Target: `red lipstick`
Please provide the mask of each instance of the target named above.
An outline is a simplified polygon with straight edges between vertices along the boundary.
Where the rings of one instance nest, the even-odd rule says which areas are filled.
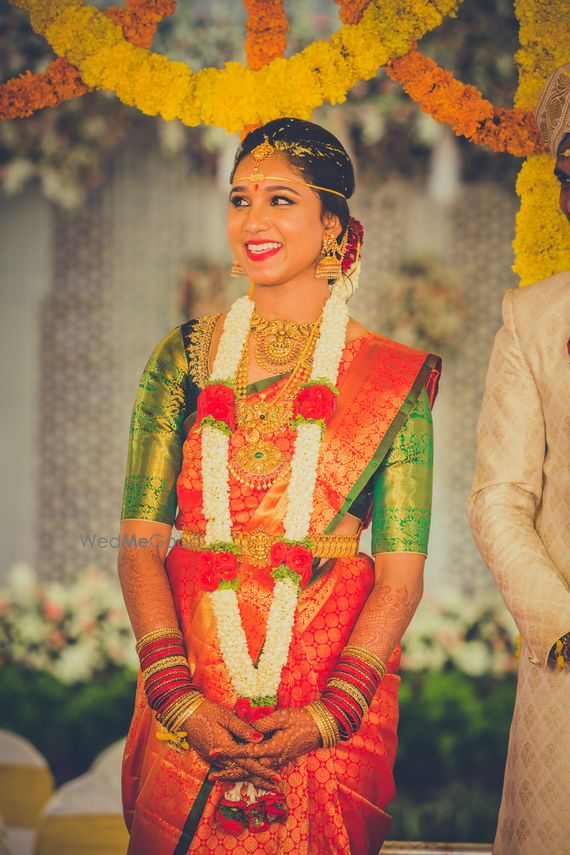
[[[244,244],[247,257],[253,261],[261,261],[269,258],[275,255],[282,247],[282,244],[262,252],[251,252],[248,246],[260,246],[269,243],[277,243],[273,241],[257,241],[251,240]]]

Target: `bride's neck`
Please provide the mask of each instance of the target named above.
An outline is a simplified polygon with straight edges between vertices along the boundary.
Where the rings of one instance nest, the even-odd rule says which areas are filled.
[[[269,320],[277,319],[288,320],[293,320],[299,323],[307,323],[317,320],[329,295],[329,289],[327,281],[314,279],[310,286],[302,287],[288,287],[288,285],[272,286],[255,286],[253,294],[253,298],[258,314]]]

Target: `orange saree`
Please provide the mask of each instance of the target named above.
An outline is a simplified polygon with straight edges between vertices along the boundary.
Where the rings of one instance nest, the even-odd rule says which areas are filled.
[[[185,853],[295,853],[299,855],[330,853],[361,855],[378,852],[391,822],[385,809],[395,796],[393,766],[397,747],[399,646],[357,733],[347,742],[308,753],[279,770],[286,787],[287,818],[259,832],[245,830],[236,836],[224,832],[213,817],[223,788],[208,781],[209,766],[191,749],[180,753],[156,736],[159,727],[146,700],[140,674],[123,763],[123,805],[130,836],[129,855],[181,855]],[[332,533],[383,459],[423,389],[427,389],[430,402],[436,397],[439,358],[409,349],[372,333],[346,346],[340,371],[338,407],[322,443],[310,534]],[[353,558],[335,560],[316,573],[299,598],[291,645],[278,692],[278,707],[301,707],[320,695],[374,584],[374,562],[361,554]],[[194,680],[208,699],[233,709],[237,699],[219,650],[214,615],[199,582],[198,553],[185,549],[178,541],[166,557],[166,569]],[[282,534],[287,482],[282,478],[264,493],[230,481],[232,519],[237,529],[253,532],[261,527],[272,534]],[[238,601],[251,657],[255,659],[262,647],[273,582],[265,570],[241,559]],[[182,463],[177,482],[178,528],[203,532],[206,524],[201,514],[201,464],[199,435],[193,426],[184,441]],[[293,434],[284,435],[281,450],[291,457]],[[237,446],[244,441],[236,431],[230,441]]]

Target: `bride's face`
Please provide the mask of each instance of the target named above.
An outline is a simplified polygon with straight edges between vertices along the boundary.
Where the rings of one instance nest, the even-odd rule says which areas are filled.
[[[320,257],[323,236],[327,228],[336,234],[341,230],[337,217],[326,216],[321,220],[321,201],[317,192],[301,183],[302,177],[281,154],[275,153],[259,165],[260,181],[250,177],[256,164],[249,155],[238,164],[231,189],[227,222],[228,236],[235,259],[239,262],[256,285],[276,285],[314,277],[315,267]],[[280,179],[294,178],[295,183]]]

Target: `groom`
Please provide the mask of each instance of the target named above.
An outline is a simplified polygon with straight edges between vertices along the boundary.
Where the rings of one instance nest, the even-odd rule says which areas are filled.
[[[478,428],[478,457],[467,513],[474,539],[521,633],[521,652],[516,701],[511,729],[502,798],[494,850],[495,855],[566,855],[570,849],[570,520],[570,270],[528,287],[508,290],[503,301],[503,324],[494,341]],[[570,222],[570,63],[552,74],[541,96],[536,113],[539,127],[556,161],[555,174],[560,184],[560,211]],[[570,246],[570,225],[566,230]]]

